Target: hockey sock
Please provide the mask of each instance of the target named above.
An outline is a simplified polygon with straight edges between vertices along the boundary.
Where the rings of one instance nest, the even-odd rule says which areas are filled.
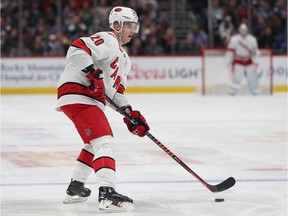
[[[92,163],[94,156],[94,152],[93,147],[89,144],[85,144],[78,157],[74,169],[72,177],[73,180],[76,180],[85,183],[92,170]]]

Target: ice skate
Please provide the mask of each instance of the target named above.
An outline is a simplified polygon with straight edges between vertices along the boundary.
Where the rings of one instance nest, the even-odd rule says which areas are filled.
[[[84,183],[78,181],[72,180],[68,187],[66,191],[67,195],[63,202],[63,203],[68,204],[83,202],[87,200],[91,193],[91,190],[87,188],[84,187]]]
[[[99,205],[99,209],[101,210],[114,212],[121,211],[130,211],[135,209],[133,204],[133,200],[130,198],[126,196],[124,196],[118,193],[111,187],[100,187],[99,190],[99,199],[98,197]]]

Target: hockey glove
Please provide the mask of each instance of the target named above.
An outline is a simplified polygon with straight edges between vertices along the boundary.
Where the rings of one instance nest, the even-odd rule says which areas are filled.
[[[129,115],[131,116],[131,120],[130,120],[126,117],[124,118],[124,122],[127,126],[129,131],[132,133],[141,137],[145,136],[149,130],[150,129],[147,123],[145,118],[143,117],[139,111],[135,110],[132,110]]]
[[[87,78],[88,78],[90,85],[89,84],[88,89],[92,92],[95,99],[99,99],[103,98],[105,92],[105,88],[103,80],[103,75],[102,77],[103,71],[99,68],[87,74]]]

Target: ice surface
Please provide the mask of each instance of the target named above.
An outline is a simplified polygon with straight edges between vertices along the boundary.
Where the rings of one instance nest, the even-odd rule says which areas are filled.
[[[139,138],[129,133],[119,114],[108,108],[106,111],[113,129],[117,146],[117,191],[133,198],[136,208],[134,212],[109,214],[98,211],[96,177],[92,172],[86,185],[92,189],[92,196],[84,203],[69,205],[62,204],[66,188],[70,180],[74,162],[83,144],[71,122],[61,113],[54,111],[56,95],[1,96],[1,215],[10,216],[47,216],[93,216],[97,215],[158,216],[258,216],[287,216],[287,94],[269,96],[238,96],[234,97],[222,96],[210,96],[204,97],[192,94],[127,94],[129,99],[134,108],[140,110],[150,124],[152,134],[181,159],[195,172],[210,184],[217,184],[231,176],[235,177],[237,182],[234,187],[224,192],[213,194],[208,190],[147,137]],[[215,198],[224,198],[226,202],[214,203]]]

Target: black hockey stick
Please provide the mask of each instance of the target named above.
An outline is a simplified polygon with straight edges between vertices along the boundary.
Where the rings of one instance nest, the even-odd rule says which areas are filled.
[[[216,185],[211,185],[209,184],[204,180],[200,177],[192,170],[180,159],[166,147],[157,139],[150,133],[148,131],[147,135],[149,138],[163,150],[179,164],[187,171],[191,174],[201,183],[208,189],[212,192],[214,193],[224,191],[232,187],[236,182],[234,178],[232,177],[230,177],[222,182]],[[133,122],[132,118],[108,97],[105,94],[105,99],[120,113],[124,116],[128,118],[133,124]]]

